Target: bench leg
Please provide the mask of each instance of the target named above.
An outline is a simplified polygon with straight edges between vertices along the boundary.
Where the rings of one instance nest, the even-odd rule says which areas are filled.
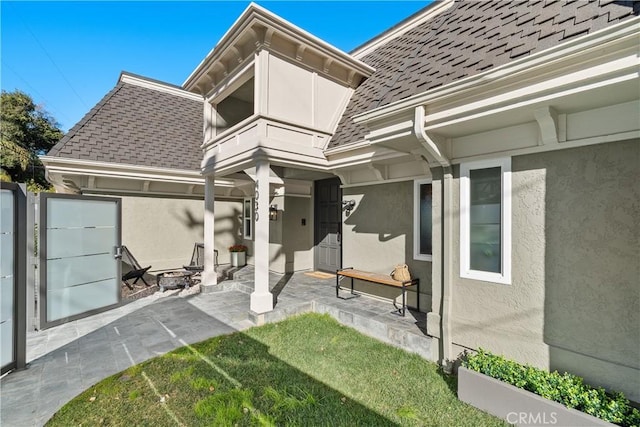
[[[341,299],[346,300],[358,297],[361,295],[355,293],[354,291],[353,278],[351,278],[350,293],[352,294],[348,297],[344,297],[339,295],[340,288],[339,279],[339,275],[336,275],[336,297]]]
[[[402,314],[403,318],[405,316],[406,306],[406,288],[404,284],[402,286]]]

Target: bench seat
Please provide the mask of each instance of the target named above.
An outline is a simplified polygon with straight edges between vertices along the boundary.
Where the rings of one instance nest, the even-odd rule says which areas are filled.
[[[417,297],[417,308],[419,312],[419,279],[415,278],[404,282],[393,279],[390,275],[375,273],[359,270],[352,268],[344,268],[336,271],[336,297],[343,299],[349,299],[360,295],[354,294],[354,279],[360,280],[383,285],[397,287],[402,289],[402,307],[397,309],[397,313],[405,317],[406,307],[406,288],[412,286],[416,286],[418,294]],[[341,297],[339,293],[341,288],[340,283],[340,277],[347,277],[351,279],[351,297]]]

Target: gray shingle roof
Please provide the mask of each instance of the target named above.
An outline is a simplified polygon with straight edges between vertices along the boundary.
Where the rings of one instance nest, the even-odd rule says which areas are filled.
[[[181,96],[128,83],[120,82],[92,109],[49,151],[48,155],[60,157],[176,169],[199,170],[202,157],[201,143],[202,145],[203,113],[202,102]]]
[[[363,139],[367,131],[364,126],[353,123],[352,117],[380,106],[426,91],[540,51],[640,14],[640,2],[613,0],[492,0],[488,1],[468,0],[458,0],[451,8],[432,19],[410,30],[360,59],[376,68],[376,72],[359,86],[352,97],[329,145],[331,147],[353,143]]]

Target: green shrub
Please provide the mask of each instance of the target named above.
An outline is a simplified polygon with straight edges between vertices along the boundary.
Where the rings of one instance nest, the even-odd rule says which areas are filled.
[[[603,388],[595,388],[585,384],[582,378],[568,373],[560,374],[556,371],[550,372],[526,365],[522,365],[516,362],[480,349],[477,353],[469,355],[463,361],[462,365],[468,369],[473,370],[560,403],[570,408],[576,409],[606,421],[627,427],[640,427],[640,411],[630,406],[629,402],[622,393],[607,394]]]

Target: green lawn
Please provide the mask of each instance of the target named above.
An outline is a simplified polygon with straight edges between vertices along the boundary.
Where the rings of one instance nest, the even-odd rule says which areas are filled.
[[[155,426],[175,425],[196,426],[204,425],[217,426],[250,425],[349,426],[404,425],[481,426],[504,425],[501,421],[457,400],[455,390],[455,379],[443,375],[436,365],[416,356],[374,340],[339,324],[327,315],[308,314],[284,321],[208,340],[150,360],[106,379],[87,390],[66,405],[49,421],[48,426],[98,425]]]

